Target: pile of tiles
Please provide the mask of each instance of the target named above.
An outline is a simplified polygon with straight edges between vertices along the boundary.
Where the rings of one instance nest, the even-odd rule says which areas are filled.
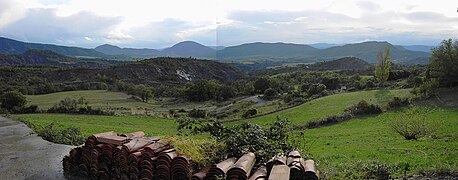
[[[256,161],[254,153],[247,153],[238,159],[234,158],[230,158],[223,161],[210,167],[205,168],[191,177],[192,180],[213,180],[225,178],[228,180],[268,180],[314,180],[318,179],[318,172],[315,167],[315,164],[313,160],[304,160],[298,151],[293,151],[289,153],[287,157],[274,157],[264,166],[259,167],[253,172],[253,167]]]
[[[239,158],[232,157],[204,169],[197,173],[194,172],[195,164],[191,159],[178,153],[168,142],[157,137],[144,137],[144,132],[136,132],[119,135],[112,131],[93,135],[88,138],[83,146],[74,148],[63,159],[63,166],[64,174],[68,177],[78,177],[86,179],[104,179],[161,180],[214,180],[218,179],[239,180],[283,180],[287,179],[294,180],[301,180],[318,179],[318,174],[313,160],[304,160],[298,151],[293,151],[289,153],[287,157],[274,157],[264,166],[254,169],[256,158],[254,153],[248,153]]]
[[[86,179],[157,179],[189,179],[192,175],[192,171],[194,168],[194,164],[188,157],[178,154],[172,146],[167,142],[157,137],[144,137],[144,132],[136,132],[119,135],[112,131],[93,135],[88,138],[83,146],[72,149],[69,154],[63,158],[63,166],[64,174],[70,177],[80,177]]]

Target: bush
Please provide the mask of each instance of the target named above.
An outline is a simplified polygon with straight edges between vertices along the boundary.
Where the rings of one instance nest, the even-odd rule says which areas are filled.
[[[410,104],[410,102],[409,98],[405,98],[395,97],[388,103],[389,108],[395,108],[402,107],[406,106]]]
[[[271,100],[277,97],[278,92],[274,89],[273,88],[269,88],[264,91],[263,99],[270,100]]]
[[[83,98],[81,98],[78,100],[70,98],[67,97],[62,100],[47,111],[49,113],[67,113],[80,114],[101,115],[114,115],[115,113],[111,111],[105,111],[99,108],[94,109],[90,106],[86,105],[89,103]]]
[[[346,109],[345,111],[355,116],[359,115],[363,115],[378,114],[382,113],[382,109],[377,105],[367,103],[367,101],[363,100],[362,99],[359,103],[352,106]]]
[[[268,129],[264,129],[260,126],[256,124],[245,123],[236,126],[226,127],[220,122],[211,120],[212,121],[196,120],[177,120],[178,124],[179,124],[178,129],[179,134],[192,135],[204,133],[208,133],[212,139],[218,142],[222,142],[226,145],[227,150],[222,152],[228,153],[221,156],[226,157],[239,157],[248,152],[252,152],[256,154],[256,165],[260,165],[267,162],[270,158],[279,153],[286,153],[292,150],[291,146],[287,144],[289,137],[289,133],[291,129],[290,122],[281,118],[277,118],[277,121],[272,124]]]
[[[309,89],[308,90],[308,94],[311,96],[317,94],[319,94],[326,90],[326,86],[322,84],[318,83],[316,84],[314,84],[310,85]]]
[[[438,122],[428,121],[426,117],[428,112],[427,110],[416,107],[407,110],[402,113],[392,120],[390,124],[393,130],[401,135],[408,140],[417,140],[418,138],[426,136],[431,134],[438,129]]]
[[[428,98],[436,94],[437,87],[439,86],[439,82],[437,80],[433,79],[427,81],[420,86],[418,90],[418,92],[422,97],[427,98]]]
[[[188,116],[194,118],[205,118],[206,116],[206,112],[205,110],[197,109],[192,109],[192,110],[188,112]]]
[[[255,109],[251,109],[246,111],[245,112],[242,116],[242,118],[247,118],[253,116],[257,114],[257,110]]]
[[[85,142],[85,138],[78,127],[69,127],[62,130],[57,129],[54,127],[54,123],[51,123],[43,127],[39,126],[31,126],[32,129],[40,136],[45,140],[56,143],[62,144],[73,145],[75,146],[83,144]],[[25,123],[29,125],[31,124],[29,123]]]
[[[55,104],[52,108],[48,109],[48,112],[53,113],[77,113],[78,109],[78,102],[76,99],[72,99],[67,97],[62,100],[58,102],[60,103]]]
[[[333,115],[329,116],[324,119],[309,121],[311,122],[306,123],[305,128],[311,129],[313,128],[317,128],[323,126],[335,124],[345,121],[349,120],[353,117],[350,113],[346,112],[343,113],[339,115]],[[303,127],[297,127],[297,129],[303,129]]]
[[[21,113],[37,113],[38,111],[38,106],[36,105],[31,105],[27,107],[24,107],[21,111]]]
[[[0,96],[0,108],[2,108],[7,110],[10,112],[16,112],[21,110],[25,105],[27,101],[26,102],[26,98],[22,93],[15,91],[8,91]]]

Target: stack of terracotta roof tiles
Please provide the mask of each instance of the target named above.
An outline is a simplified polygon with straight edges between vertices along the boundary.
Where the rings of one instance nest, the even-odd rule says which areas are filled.
[[[228,180],[267,180],[265,179],[274,180],[283,180],[287,179],[294,180],[313,180],[318,179],[318,174],[313,160],[304,160],[298,151],[293,151],[288,154],[288,157],[277,157],[273,158],[264,166],[259,167],[253,172],[253,167],[255,163],[255,154],[251,153],[247,153],[238,159],[234,158],[230,158],[212,166],[204,169],[192,176],[191,180],[214,180],[224,178]]]
[[[168,142],[157,137],[144,137],[144,132],[137,132],[120,135],[113,131],[93,135],[89,137],[83,146],[72,149],[69,153],[63,160],[63,168],[66,175],[81,177],[87,179],[111,179],[174,180],[214,180],[224,178],[230,180],[263,180],[267,179],[278,180],[290,179],[295,180],[299,180],[318,179],[317,171],[313,160],[304,160],[298,151],[293,151],[289,153],[287,157],[277,157],[273,158],[264,166],[258,167],[255,171],[253,168],[255,164],[256,160],[254,153],[248,153],[239,158],[230,158],[206,168],[197,173],[194,172],[195,166],[191,159],[176,152],[175,150]]]
[[[156,137],[144,137],[144,132],[136,132],[120,135],[115,132],[104,132],[106,133],[95,134],[89,137],[83,146],[72,149],[68,155],[64,157],[63,162],[64,173],[67,175],[93,179],[185,179],[189,179],[193,174],[194,164],[188,157],[178,154],[169,143]]]

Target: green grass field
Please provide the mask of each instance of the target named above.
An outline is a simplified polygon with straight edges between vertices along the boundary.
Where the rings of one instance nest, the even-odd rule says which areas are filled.
[[[88,90],[84,91],[74,91],[60,92],[48,94],[40,95],[30,95],[26,96],[29,105],[34,104],[39,106],[39,108],[45,110],[53,106],[61,100],[67,97],[77,99],[84,97],[89,103],[89,105],[93,107],[106,108],[110,107],[115,108],[120,108],[122,107],[130,109],[131,108],[146,108],[144,107],[151,108],[157,107],[157,105],[143,102],[130,98],[130,95],[120,92],[114,92],[102,90]]]
[[[347,93],[337,94],[316,99],[299,106],[276,113],[251,119],[245,120],[229,123],[230,124],[236,124],[244,122],[248,122],[257,124],[265,126],[275,121],[277,115],[287,119],[294,124],[303,124],[312,120],[324,118],[330,115],[338,114],[343,112],[345,108],[357,103],[362,100],[366,100],[370,103],[380,104],[383,108],[394,96],[401,97],[405,97],[410,96],[409,89],[402,89],[400,90],[376,90],[355,92]]]
[[[23,119],[37,125],[46,125],[54,122],[57,128],[75,127],[79,127],[83,134],[83,135],[88,136],[92,134],[109,131],[115,131],[119,133],[124,133],[138,131],[144,131],[147,135],[152,136],[176,135],[176,131],[177,125],[174,120],[170,120],[145,116],[106,116],[84,115],[53,114],[23,114],[21,115],[15,115],[12,117]]]
[[[390,111],[377,116],[359,117],[339,124],[301,131],[305,134],[301,139],[297,140],[297,147],[311,155],[316,161],[324,176],[341,178],[347,167],[355,166],[355,162],[376,160],[388,164],[392,167],[396,167],[402,162],[407,162],[411,167],[407,174],[415,174],[426,171],[453,171],[458,172],[458,108],[443,108],[437,107],[428,114],[427,120],[436,121],[441,125],[438,131],[431,136],[417,140],[406,140],[400,135],[396,133],[389,127],[391,120],[398,118],[402,110]],[[122,133],[136,131],[143,131],[150,136],[160,135],[164,136],[175,135],[177,124],[172,120],[143,116],[102,116],[80,115],[48,114],[25,114],[23,115],[13,115],[14,118],[21,118],[29,121],[34,124],[44,125],[54,122],[60,128],[73,126],[80,128],[85,136],[95,133],[113,130]],[[288,119],[295,124],[301,124],[316,119],[343,112],[345,108],[364,99],[371,103],[375,103],[384,106],[395,96],[402,97],[410,96],[408,88],[403,90],[377,90],[336,94],[311,101],[300,106],[277,113],[248,120],[228,123],[225,125],[232,125],[244,122],[256,123],[266,125],[274,121],[277,114]],[[395,177],[401,177],[402,171],[393,172]],[[201,139],[206,137],[198,137]]]
[[[427,117],[428,121],[437,121],[440,125],[438,130],[432,137],[416,140],[406,140],[400,135],[394,132],[389,125],[392,119],[395,119],[400,112],[388,112],[374,117],[358,118],[339,124],[315,129],[311,129],[303,131],[305,133],[307,148],[310,148],[309,152],[320,162],[320,167],[327,167],[327,172],[332,172],[332,168],[344,164],[357,161],[378,160],[386,163],[395,165],[401,162],[407,162],[411,165],[412,173],[422,170],[452,169],[458,171],[458,109],[444,109],[438,108],[433,110]]]

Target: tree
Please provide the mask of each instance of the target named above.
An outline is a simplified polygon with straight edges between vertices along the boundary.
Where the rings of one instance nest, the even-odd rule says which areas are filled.
[[[265,78],[260,78],[256,80],[253,85],[255,89],[258,93],[262,93],[267,89],[270,87],[270,83],[269,79]]]
[[[263,97],[263,99],[270,100],[275,99],[273,98],[277,97],[278,92],[274,89],[273,88],[269,88],[265,90]]]
[[[458,84],[458,40],[452,41],[452,39],[448,39],[441,42],[440,46],[437,47],[432,50],[432,55],[430,59],[430,73],[433,78],[439,78],[440,84],[445,85],[451,87]]]
[[[9,111],[17,111],[23,108],[25,105],[27,101],[26,102],[26,98],[22,93],[15,91],[9,91],[0,96],[0,107],[5,109]]]
[[[381,84],[379,85],[383,87],[385,82],[388,80],[390,70],[391,62],[390,48],[391,47],[387,46],[384,53],[381,51],[380,50],[377,54],[377,63],[375,69],[374,76],[376,80]]]

